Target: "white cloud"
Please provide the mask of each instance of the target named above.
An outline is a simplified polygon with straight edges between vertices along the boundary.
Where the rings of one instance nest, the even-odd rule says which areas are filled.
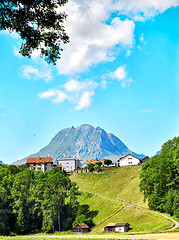
[[[23,56],[19,53],[19,48],[18,48],[15,46],[13,46],[13,49],[14,55],[20,58]]]
[[[53,103],[58,103],[56,104],[64,102],[65,99],[67,99],[67,97],[65,93],[59,90],[53,89],[49,89],[48,91],[42,92],[41,92],[38,94],[39,98],[43,99],[47,99],[51,101]]]
[[[121,65],[123,66],[120,66],[113,72],[108,73],[103,75],[102,77],[102,81],[101,84],[103,89],[107,88],[107,85],[113,82],[111,81],[115,79],[120,82],[121,82],[123,88],[124,87],[128,86],[133,82],[132,78],[127,78],[127,76],[126,65]]]
[[[129,49],[128,51],[127,49],[126,55],[128,58],[131,54],[133,52]]]
[[[139,40],[140,44],[136,47],[140,50],[147,44],[147,41],[144,40],[144,33],[142,33],[139,38]]]
[[[107,87],[108,82],[106,81],[108,80],[104,79],[101,81],[101,85],[102,89],[106,89]],[[104,78],[104,76],[101,77]]]
[[[138,16],[139,18],[140,13],[143,18],[150,18],[160,13],[162,13],[169,8],[179,6],[179,0],[134,0],[119,0],[115,1],[115,9],[119,11],[123,14],[131,17],[132,16]]]
[[[38,94],[39,98],[43,99],[47,99],[51,101],[53,103],[61,103],[65,101],[63,100],[68,100],[70,103],[74,105],[76,110],[81,110],[90,106],[91,105],[92,97],[95,93],[95,89],[99,86],[98,85],[95,81],[91,80],[86,80],[82,82],[78,80],[72,79],[60,86],[58,90],[56,89],[49,89],[48,91],[42,92]]]
[[[122,87],[131,86],[129,85],[133,82],[132,78],[127,79],[125,78],[122,83]]]
[[[12,38],[17,39],[19,38],[20,40],[20,37],[18,33],[14,31],[10,32],[6,30],[2,30],[1,29],[0,34],[10,35]]]
[[[144,22],[145,22],[145,18],[144,17],[140,15],[137,15],[133,17],[133,20],[137,22],[139,21]]]
[[[92,65],[104,61],[113,61],[114,57],[109,54],[111,49],[117,44],[124,46],[132,47],[133,43],[134,31],[135,26],[133,21],[126,19],[122,21],[117,17],[113,19],[110,23],[106,23],[109,17],[111,9],[111,1],[98,1],[91,0],[81,1],[73,0],[69,1],[64,9],[68,16],[67,20],[65,23],[65,28],[67,33],[70,37],[70,43],[66,45],[61,58],[58,62],[57,66],[59,73],[66,74],[70,74],[78,72],[82,72]]]
[[[144,22],[145,20],[165,11],[171,7],[179,6],[179,0],[114,0],[116,1],[110,0],[71,0],[64,6],[64,10],[68,15],[67,21],[65,23],[65,28],[67,33],[70,37],[70,43],[66,45],[62,54],[62,58],[58,61],[57,66],[59,73],[68,74],[78,73],[84,71],[93,65],[105,61],[114,61],[116,55],[109,55],[110,50],[113,49],[117,44],[121,48],[125,46],[132,48],[134,40],[134,30],[135,26],[134,21],[140,21]],[[109,20],[111,13],[117,11],[120,15],[124,15],[134,20],[130,20],[126,18],[122,20],[118,17],[114,18],[110,23]]]
[[[22,67],[22,71],[23,75],[26,79],[30,79],[31,75],[34,75],[36,78],[39,74],[39,70],[35,68],[33,68],[33,67],[29,65],[26,65]]]
[[[86,80],[82,82],[74,79],[72,79],[70,80],[64,84],[64,89],[68,92],[81,92],[83,90],[90,89],[94,89],[96,88],[98,84],[92,80]]]
[[[77,110],[81,110],[81,109],[89,107],[91,104],[91,98],[94,94],[93,90],[92,92],[86,91],[88,92],[84,92],[81,97],[81,98],[76,107]]]
[[[127,72],[125,70],[125,65],[118,67],[115,71],[110,73],[110,76],[113,78],[117,79],[119,81],[124,80],[126,78]]]
[[[22,69],[22,73],[24,77],[24,78],[28,79],[33,78],[35,80],[42,79],[46,82],[47,82],[51,81],[53,77],[52,76],[51,69],[47,67],[46,63],[44,67],[42,67],[39,71],[38,69],[33,67],[29,65],[26,65],[22,66],[21,71]]]
[[[139,38],[139,39],[141,42],[144,41],[144,33],[142,33],[140,37]]]
[[[152,110],[148,109],[142,109],[140,110],[139,111],[139,112],[146,113],[152,113]]]

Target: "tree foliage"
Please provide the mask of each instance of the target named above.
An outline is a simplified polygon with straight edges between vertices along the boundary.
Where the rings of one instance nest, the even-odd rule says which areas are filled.
[[[179,219],[179,136],[167,142],[162,146],[161,153],[151,158],[149,162],[147,162],[143,165],[141,174],[140,176],[141,180],[140,185],[140,189],[144,194],[144,198],[148,200],[149,207],[154,210],[157,210],[161,212],[165,212],[178,217]]]
[[[69,38],[66,34],[63,24],[66,18],[66,14],[59,11],[60,6],[63,6],[68,0],[17,0],[5,0],[0,2],[0,30],[7,30],[10,32],[16,31],[19,35],[23,41],[20,49],[20,53],[24,56],[31,57],[32,53],[35,49],[40,49],[41,57],[44,57],[47,62],[55,64],[58,58],[60,58],[60,53],[62,50],[62,44],[65,44],[69,42]]]
[[[87,168],[91,173],[94,169],[95,164],[91,163],[87,164]]]
[[[109,166],[112,162],[113,161],[109,159],[105,159],[104,162],[105,165]]]
[[[79,210],[80,206],[77,200],[79,193],[78,188],[75,183],[72,183],[68,175],[60,170],[59,168],[54,168],[48,173],[44,173],[40,171],[36,172],[27,168],[27,166],[22,167],[10,166],[9,167],[5,166],[0,167],[0,234],[7,235],[11,232],[14,232],[18,234],[26,234],[41,229],[45,232],[52,232],[58,230],[67,230],[71,228],[73,223],[79,214]]]
[[[99,172],[101,172],[102,171],[102,167],[97,164],[95,164],[94,169],[94,171]]]
[[[102,162],[98,161],[97,161],[95,165],[102,166]]]

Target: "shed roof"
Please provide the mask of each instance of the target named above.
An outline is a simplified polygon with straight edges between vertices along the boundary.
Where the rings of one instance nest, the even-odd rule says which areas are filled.
[[[90,227],[86,224],[84,223],[80,223],[76,225],[81,227],[79,228],[88,228]]]
[[[33,163],[53,163],[53,158],[49,157],[32,157],[27,159],[27,163],[30,163],[28,164]]]
[[[124,223],[110,223],[107,225],[105,226],[108,227],[112,227],[117,226],[115,227],[120,226],[118,227],[125,226],[126,224],[130,225],[126,222],[122,222]]]

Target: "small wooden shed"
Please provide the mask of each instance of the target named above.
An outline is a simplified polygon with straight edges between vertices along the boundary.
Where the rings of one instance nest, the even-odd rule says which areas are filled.
[[[109,232],[125,232],[129,231],[130,225],[129,223],[109,223],[104,229],[104,231]]]
[[[77,224],[77,226],[75,228],[71,229],[71,232],[76,233],[85,233],[89,232],[89,226],[87,224],[83,223],[81,223]]]

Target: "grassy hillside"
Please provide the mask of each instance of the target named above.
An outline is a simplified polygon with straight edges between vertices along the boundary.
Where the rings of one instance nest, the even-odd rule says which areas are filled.
[[[90,206],[90,210],[96,212],[93,219],[96,226],[91,231],[98,233],[103,232],[104,226],[110,222],[129,222],[131,226],[131,231],[134,232],[159,231],[169,228],[172,224],[171,221],[167,220],[164,218],[151,213],[147,211],[131,207],[127,203],[132,204],[148,209],[147,203],[143,203],[143,196],[139,189],[139,174],[141,170],[141,166],[134,166],[130,167],[126,167],[113,169],[108,169],[103,173],[99,174],[91,173],[83,173],[75,174],[71,176],[71,180],[77,183],[83,193],[79,198],[80,204],[87,204]]]
[[[138,186],[140,181],[139,176],[139,174],[141,170],[141,166],[130,166],[132,167],[127,167],[111,169],[107,169],[104,174],[100,174],[88,173],[89,174],[81,173],[75,174],[71,176],[71,180],[77,183],[81,190],[86,190],[92,192],[98,193],[100,194],[108,197],[121,199],[129,203],[137,205],[143,207],[148,208],[148,204],[143,202],[143,195],[140,191]]]

